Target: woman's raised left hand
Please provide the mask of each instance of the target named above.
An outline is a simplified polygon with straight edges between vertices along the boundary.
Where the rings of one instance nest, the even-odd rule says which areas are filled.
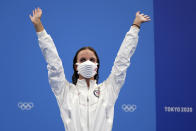
[[[139,12],[141,11],[137,11],[136,14],[136,16],[134,20],[133,24],[136,24],[140,26],[141,24],[142,23],[147,22],[151,20],[149,16],[142,13]]]

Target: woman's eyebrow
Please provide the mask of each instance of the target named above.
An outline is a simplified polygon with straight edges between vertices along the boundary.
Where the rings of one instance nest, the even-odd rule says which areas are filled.
[[[96,59],[96,57],[94,56],[89,57],[92,58]]]
[[[82,57],[79,59],[86,59],[86,57]]]

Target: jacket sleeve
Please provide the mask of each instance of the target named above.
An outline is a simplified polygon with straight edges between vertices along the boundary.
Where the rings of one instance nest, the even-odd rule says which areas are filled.
[[[137,46],[139,35],[138,37],[139,30],[140,29],[134,26],[131,26],[130,30],[127,32],[119,50],[115,59],[114,64],[112,68],[112,70],[109,76],[105,82],[104,84],[108,91],[110,101],[113,103],[115,102],[117,98],[121,88],[123,85],[125,80],[127,68],[129,67],[130,63],[130,59],[131,57],[134,53]]]
[[[48,75],[49,83],[53,92],[55,95],[57,99],[58,103],[59,104],[61,105],[63,101],[63,97],[64,93],[66,93],[69,89],[69,83],[66,79],[64,74],[64,70],[61,59],[60,58],[58,54],[57,50],[53,41],[50,35],[48,34],[47,33],[45,29],[42,31],[37,33],[38,38],[39,46],[41,49],[43,55],[46,61],[47,65]]]

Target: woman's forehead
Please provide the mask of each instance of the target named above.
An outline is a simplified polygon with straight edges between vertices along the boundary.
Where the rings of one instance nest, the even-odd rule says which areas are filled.
[[[95,57],[96,59],[96,57],[93,51],[89,50],[90,49],[86,49],[81,51],[78,53],[78,58],[81,57]]]

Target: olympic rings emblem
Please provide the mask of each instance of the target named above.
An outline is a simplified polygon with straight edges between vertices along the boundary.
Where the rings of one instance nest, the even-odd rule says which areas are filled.
[[[134,112],[136,110],[137,106],[133,104],[134,105],[128,104],[124,104],[121,106],[122,110],[124,110],[126,112]]]
[[[35,105],[31,102],[20,102],[19,101],[18,106],[21,110],[31,110],[34,106]]]

